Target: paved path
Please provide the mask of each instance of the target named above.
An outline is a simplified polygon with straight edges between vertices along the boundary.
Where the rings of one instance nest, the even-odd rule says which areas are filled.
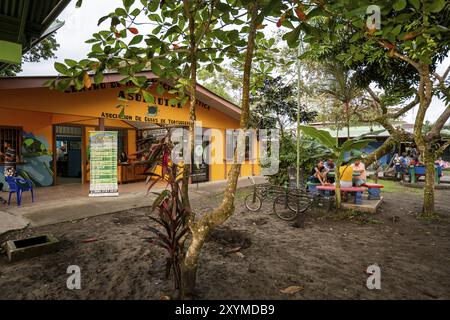
[[[34,227],[70,221],[137,208],[152,206],[151,205],[155,195],[151,193],[147,195],[145,185],[141,184],[140,191],[126,192],[120,193],[119,197],[89,197],[84,193],[75,194],[70,191],[73,186],[64,186],[50,187],[37,190],[37,194],[43,193],[42,198],[45,198],[45,193],[50,193],[53,197],[39,201],[39,195],[36,202],[32,204],[24,200],[24,204],[21,208],[14,205],[9,206],[0,206],[0,234],[14,230],[23,229],[29,225]],[[220,193],[224,190],[226,182],[224,179],[223,181],[211,182],[190,185],[190,195],[192,199],[203,196]],[[239,178],[238,187],[239,188],[251,185],[251,181],[247,178]],[[254,177],[257,183],[261,183],[265,182],[265,177]],[[138,184],[128,186],[136,191]],[[56,192],[60,195],[58,197],[54,196]],[[125,191],[128,187],[123,187]],[[157,192],[158,188],[153,191]]]

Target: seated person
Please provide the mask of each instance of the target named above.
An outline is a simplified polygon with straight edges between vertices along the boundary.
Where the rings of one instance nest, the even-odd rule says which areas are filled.
[[[122,163],[128,163],[128,158],[127,154],[123,151],[123,153],[122,151],[119,158],[119,162]]]
[[[407,160],[407,156],[405,152],[404,152],[399,159],[401,170],[404,173],[406,173],[408,164]]]
[[[325,185],[326,181],[325,176],[325,169],[323,161],[319,160],[317,164],[312,170],[309,178],[308,179],[309,182],[318,183]]]
[[[353,169],[351,165],[350,166],[348,161],[344,161],[346,162],[343,162],[339,169],[340,177],[340,183],[341,187],[345,187],[344,188],[353,186]]]
[[[6,203],[6,200],[4,199],[0,196],[0,203]],[[3,183],[0,182],[0,192],[3,191]]]
[[[335,178],[334,176],[328,176],[328,174],[330,171],[334,171],[335,167],[335,165],[333,159],[328,159],[324,164],[326,177],[327,181],[334,184]]]
[[[359,187],[360,186],[366,182],[366,171],[364,163],[361,162],[360,159],[358,159],[351,165],[353,170],[353,171],[357,171],[361,174],[360,175],[355,177],[354,180],[355,185]]]
[[[326,170],[330,171],[335,169],[335,165],[333,159],[328,159],[324,164],[324,166]]]
[[[410,165],[414,165],[415,166],[419,165],[423,165],[419,160],[419,158],[417,157],[413,159],[412,159],[410,163]]]

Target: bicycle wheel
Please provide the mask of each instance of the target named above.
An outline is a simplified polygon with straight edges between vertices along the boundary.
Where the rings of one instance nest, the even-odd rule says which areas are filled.
[[[310,206],[312,201],[311,197],[310,197],[305,194],[299,194],[295,195],[290,195],[288,196],[294,199],[290,201],[287,201],[287,204],[290,210],[295,211],[297,211],[297,203],[298,203],[300,210],[298,211],[302,212],[306,211],[309,207]]]
[[[246,196],[245,201],[245,207],[250,211],[254,212],[260,210],[262,205],[262,201],[260,197],[258,195],[250,194]]]
[[[278,195],[274,200],[273,205],[273,209],[275,213],[280,219],[288,221],[296,219],[297,213],[297,204],[299,207],[298,214],[302,214],[309,208],[309,203],[306,203],[303,201],[298,200],[296,196],[288,195]]]

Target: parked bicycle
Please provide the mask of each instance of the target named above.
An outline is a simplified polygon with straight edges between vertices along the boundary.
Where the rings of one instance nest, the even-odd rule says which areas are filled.
[[[288,221],[294,220],[300,214],[304,214],[318,199],[319,195],[310,194],[306,189],[289,187],[288,186],[282,187],[274,185],[268,184],[257,185],[252,177],[248,178],[252,180],[253,186],[253,192],[245,197],[245,207],[250,211],[255,212],[260,210],[264,200],[273,199],[272,207],[274,212],[280,219]]]

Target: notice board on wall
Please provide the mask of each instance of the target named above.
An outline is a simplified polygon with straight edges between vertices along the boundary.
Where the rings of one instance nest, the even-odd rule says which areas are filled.
[[[114,131],[89,131],[90,152],[90,189],[89,196],[118,196],[117,162],[118,156],[118,132]]]

